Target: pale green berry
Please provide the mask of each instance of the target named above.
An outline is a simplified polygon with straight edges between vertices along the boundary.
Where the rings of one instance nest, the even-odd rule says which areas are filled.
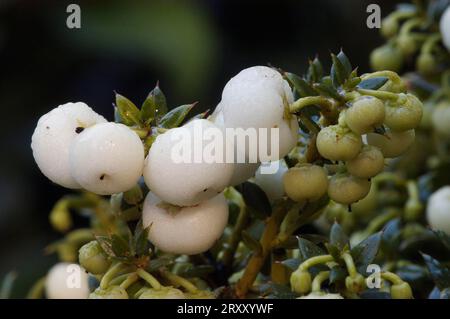
[[[385,110],[384,103],[380,99],[370,96],[362,96],[355,100],[349,108],[345,112],[345,121],[348,127],[354,132],[360,134],[364,134],[372,131],[383,123],[385,116]]]
[[[392,285],[390,289],[392,299],[413,299],[413,295],[412,290],[410,286],[407,282],[403,282],[401,283]]]
[[[296,167],[290,168],[283,178],[283,183],[284,189],[289,198],[297,202],[306,201],[313,201],[318,199],[324,195],[327,191],[328,183],[328,178],[327,173],[323,167],[316,165],[304,164]]]
[[[186,299],[186,297],[184,293],[180,290],[172,287],[161,287],[161,289],[155,290],[157,289],[150,288],[145,290],[139,297],[139,299]]]
[[[338,203],[349,205],[358,201],[364,198],[369,192],[371,183],[366,179],[362,179],[345,173],[343,174],[337,174],[333,176],[330,180],[328,188],[328,194],[331,199]]]
[[[417,50],[417,46],[416,42],[410,35],[406,34],[402,35],[400,35],[396,40],[397,48],[401,51],[403,55],[408,56],[412,54]]]
[[[432,54],[428,53],[423,53],[418,56],[418,57],[416,61],[416,69],[422,74],[427,75],[432,74],[435,70],[436,68],[436,64],[435,59]]]
[[[360,274],[359,273],[354,276],[347,276],[345,280],[345,284],[347,289],[351,292],[358,293],[362,291],[366,286],[365,278]]]
[[[402,53],[396,48],[391,45],[384,45],[373,50],[370,56],[370,62],[371,66],[375,71],[379,71],[390,70],[396,72],[400,71],[404,64]]]
[[[318,150],[321,156],[332,161],[349,160],[357,156],[362,146],[361,136],[351,131],[347,128],[337,125],[333,125],[321,129],[317,137],[316,144]]]
[[[119,286],[110,286],[105,289],[97,288],[94,292],[89,295],[89,299],[129,299],[128,294],[125,289]]]
[[[422,110],[423,105],[421,101],[415,96],[411,94],[407,94],[399,93],[399,101],[387,101],[385,104],[386,109],[385,110],[386,114],[385,117],[384,124],[393,131],[397,132],[402,131],[406,131],[418,127],[421,121],[423,111]]]
[[[384,168],[384,157],[381,151],[376,147],[369,145],[364,145],[357,157],[346,162],[347,171],[351,174],[357,177],[364,178],[370,178],[380,173]]]
[[[311,289],[312,281],[311,275],[308,271],[300,270],[296,270],[291,274],[290,281],[292,291],[293,291],[299,294],[304,294],[308,293]]]
[[[387,131],[384,135],[373,133],[367,134],[367,140],[368,144],[375,146],[380,149],[383,154],[385,158],[391,158],[399,156],[406,152],[413,143],[415,138],[415,134],[414,130],[409,130],[402,132],[395,132]]]
[[[93,274],[102,274],[106,272],[111,264],[111,261],[108,259],[100,245],[96,240],[94,240],[82,246],[79,251],[79,261],[82,266],[89,272]]]
[[[390,38],[397,34],[399,28],[399,24],[397,19],[393,16],[390,15],[388,16],[382,20],[381,31],[382,35],[387,38]]]
[[[450,103],[447,101],[443,101],[438,104],[433,111],[431,117],[433,128],[441,135],[445,137],[450,137]]]

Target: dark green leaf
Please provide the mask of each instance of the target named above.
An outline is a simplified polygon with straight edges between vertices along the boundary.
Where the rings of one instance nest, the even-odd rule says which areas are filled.
[[[371,235],[356,246],[352,248],[350,252],[353,258],[356,265],[360,270],[360,272],[364,274],[366,270],[368,265],[372,263],[376,256],[378,252],[382,236],[382,232],[378,232],[378,233]]]
[[[313,82],[319,82],[323,75],[323,67],[319,59],[316,57],[313,61],[309,61],[309,66],[307,76],[308,81]]]
[[[340,225],[336,222],[335,222],[332,227],[330,231],[330,244],[336,246],[339,250],[343,250],[345,246],[349,245],[349,240],[347,236]]]
[[[272,208],[269,200],[267,196],[263,190],[259,186],[254,183],[249,182],[245,182],[235,188],[242,194],[244,201],[251,212],[255,214],[257,218],[263,219],[269,216],[272,212]]]
[[[361,81],[357,86],[358,88],[363,89],[376,90],[383,86],[388,80],[388,78],[386,77],[374,77],[372,78],[366,79]]]
[[[335,88],[331,85],[324,82],[320,83],[315,83],[312,87],[316,90],[321,94],[325,96],[333,98],[340,101],[341,99],[342,101],[342,97]]]
[[[427,267],[433,280],[438,288],[441,290],[445,289],[450,287],[450,269],[442,265],[439,261],[428,255],[422,253],[422,256],[424,259]]]
[[[290,269],[294,271],[298,268],[301,263],[301,261],[299,259],[295,258],[290,258],[292,259],[287,259],[281,262],[283,265]]]
[[[244,230],[241,235],[243,243],[251,250],[258,254],[262,252],[262,247],[259,241],[253,238],[249,233]]]
[[[301,97],[312,96],[316,96],[317,94],[311,86],[302,78],[292,73],[285,73],[285,76],[288,81],[293,87],[299,95]]]
[[[181,276],[186,278],[190,278],[197,277],[202,278],[214,272],[214,267],[210,265],[201,265],[195,266],[191,265],[190,267],[187,267],[177,274]]]
[[[116,257],[125,257],[129,255],[129,249],[128,240],[127,240],[121,236],[114,234],[111,237],[111,248],[114,253]]]
[[[330,271],[330,279],[329,277],[330,284],[336,283],[336,282],[345,280],[346,276],[347,278],[348,273],[345,268],[338,266],[334,266]]]
[[[149,124],[154,120],[158,120],[167,113],[168,109],[166,99],[163,93],[160,89],[158,84],[149,94],[143,104],[142,104],[140,116],[142,121]]]
[[[136,237],[136,233],[135,235],[135,248],[136,254],[140,256],[143,255],[149,254],[150,245],[149,244],[148,237],[148,233],[150,229],[151,225],[138,233]]]
[[[125,97],[117,93],[115,95],[116,106],[120,117],[124,124],[129,125],[140,125],[140,111],[136,106],[135,104]]]
[[[161,268],[166,267],[174,263],[174,256],[162,256],[156,259],[151,259],[146,269],[149,272],[153,272],[158,270]]]
[[[197,103],[192,103],[194,104],[190,104],[182,105],[170,111],[162,117],[159,123],[159,126],[165,128],[174,128],[179,126],[184,120],[188,114],[195,105]]]
[[[445,232],[438,230],[434,230],[435,235],[437,236],[448,250],[450,250],[450,236],[445,233]]]
[[[363,291],[359,294],[360,298],[365,299],[392,299],[390,293],[381,291],[377,289],[368,289]]]
[[[408,265],[401,267],[396,270],[396,274],[400,276],[403,280],[412,283],[417,283],[422,280],[427,279],[428,275],[428,274],[425,268],[417,265]]]
[[[333,256],[333,258],[337,261],[339,261],[341,256],[341,252],[339,248],[337,246],[330,243],[326,243],[325,245],[327,250],[329,254]]]
[[[347,65],[342,62],[346,59],[345,54],[343,59],[342,60],[335,55],[331,53],[332,61],[333,61],[330,73],[332,81],[333,86],[336,88],[345,83],[351,72],[351,65],[349,70]]]
[[[298,245],[300,253],[300,258],[301,262],[302,262],[312,257],[321,255],[325,255],[325,252],[318,246],[312,242],[303,238],[299,237],[298,240]]]

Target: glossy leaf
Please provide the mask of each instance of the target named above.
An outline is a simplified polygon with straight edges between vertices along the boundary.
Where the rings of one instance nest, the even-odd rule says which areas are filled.
[[[313,82],[319,82],[323,75],[323,67],[320,61],[316,56],[315,59],[311,61],[309,61],[309,66],[307,74],[307,77],[308,81]]]
[[[244,201],[248,208],[250,208],[250,212],[258,218],[263,219],[269,216],[272,212],[272,208],[269,200],[267,196],[263,190],[259,186],[254,183],[249,182],[245,182],[235,188],[242,194]]]
[[[140,125],[140,111],[133,102],[132,102],[127,98],[117,93],[115,95],[115,102],[117,109],[119,115],[124,124],[129,125]]]
[[[145,100],[142,105],[140,114],[141,120],[147,124],[149,124],[155,120],[157,121],[163,116],[167,113],[168,109],[165,95],[163,93],[160,89],[158,84],[149,94]]]
[[[363,89],[376,90],[383,86],[388,80],[388,78],[386,77],[372,77],[374,78],[369,78],[361,81],[357,86],[357,88]]]
[[[281,263],[288,268],[293,271],[294,271],[298,268],[301,263],[301,262],[299,259],[295,258],[291,258],[289,259],[283,260]]]
[[[285,73],[285,76],[288,81],[293,87],[299,95],[301,97],[312,96],[316,96],[317,94],[307,81],[306,81],[302,78],[292,73]]]
[[[345,246],[349,245],[349,240],[347,236],[340,225],[339,224],[335,222],[332,227],[330,231],[330,244],[336,246],[339,250],[343,250]]]
[[[300,253],[300,259],[302,262],[312,257],[327,254],[321,248],[312,242],[303,238],[299,237],[298,240],[298,245]]]
[[[159,122],[159,126],[165,128],[174,128],[179,126],[185,119],[196,103],[192,103],[194,104],[190,104],[182,105],[173,109],[163,116]]]
[[[377,233],[370,236],[354,247],[350,251],[356,265],[360,270],[361,273],[365,273],[368,265],[372,263],[376,256],[378,252],[380,245],[382,235],[381,231]]]
[[[338,266],[334,266],[330,271],[330,276],[329,280],[331,284],[336,282],[345,280],[348,274],[345,268]]]

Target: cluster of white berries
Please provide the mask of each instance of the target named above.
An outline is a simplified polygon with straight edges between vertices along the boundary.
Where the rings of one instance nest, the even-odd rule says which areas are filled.
[[[286,112],[293,98],[289,85],[276,70],[266,67],[258,66],[243,70],[226,84],[218,108],[210,119],[195,119],[179,128],[172,128],[156,137],[146,159],[142,141],[132,129],[122,124],[110,123],[83,103],[67,103],[42,116],[33,135],[31,145],[36,162],[43,173],[54,182],[68,188],[81,188],[103,196],[127,191],[134,186],[142,175],[150,191],[147,196],[143,210],[143,222],[145,227],[150,226],[149,239],[156,247],[167,252],[181,254],[196,254],[208,250],[221,235],[228,221],[228,205],[222,192],[226,187],[239,184],[253,176],[260,164],[259,156],[256,163],[238,163],[195,161],[189,162],[177,162],[173,155],[173,149],[181,133],[188,136],[192,145],[196,142],[195,126],[204,129],[215,128],[222,132],[227,128],[279,129],[279,151],[275,161],[283,157],[296,145],[299,129],[296,117]],[[280,197],[284,194],[259,175],[263,187],[273,189],[269,192],[271,197]],[[250,147],[248,143],[242,147],[235,147],[236,159],[241,153],[248,159]],[[229,149],[227,137],[223,134],[223,148]],[[267,147],[269,153],[273,141],[269,139]],[[203,150],[204,146],[193,150]]]
[[[142,174],[144,162],[144,149],[140,139],[131,129],[124,125],[115,123],[109,123],[83,102],[63,104],[41,117],[34,132],[31,145],[36,163],[44,175],[54,182],[64,187],[76,189],[82,188],[101,195],[108,195],[126,191],[135,185]]]

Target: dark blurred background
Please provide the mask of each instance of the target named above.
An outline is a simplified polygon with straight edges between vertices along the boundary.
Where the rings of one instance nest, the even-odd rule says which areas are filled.
[[[14,296],[22,296],[34,280],[45,273],[49,266],[57,260],[54,256],[44,256],[43,247],[60,236],[49,227],[47,216],[54,202],[69,191],[52,184],[39,171],[33,160],[30,143],[32,133],[39,117],[58,105],[71,101],[83,101],[107,118],[112,119],[113,89],[125,95],[139,105],[158,80],[171,107],[199,100],[198,112],[215,106],[228,79],[244,68],[255,65],[273,65],[300,74],[306,70],[308,58],[313,58],[317,54],[328,64],[329,53],[338,51],[342,47],[355,65],[359,65],[361,72],[368,71],[368,56],[371,50],[382,42],[377,29],[368,29],[366,23],[368,3],[379,3],[383,16],[389,13],[395,5],[394,1],[355,0],[249,1],[230,0],[188,1],[76,1],[0,0],[0,266],[0,279],[11,270],[17,270],[18,277]],[[81,8],[81,29],[68,29],[66,8],[69,3],[78,3]]]

